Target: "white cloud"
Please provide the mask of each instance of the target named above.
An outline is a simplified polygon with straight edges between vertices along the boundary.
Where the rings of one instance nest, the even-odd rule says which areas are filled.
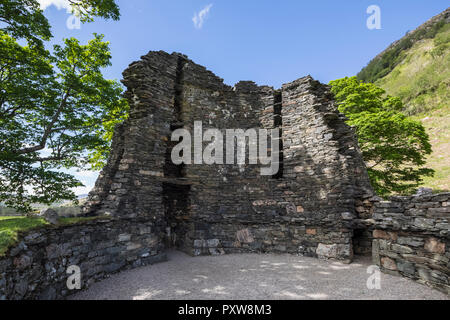
[[[38,0],[39,3],[42,10],[44,10],[48,8],[49,6],[54,5],[58,10],[65,9],[69,13],[71,12],[71,8],[70,4],[68,0]]]
[[[199,13],[195,13],[193,18],[192,19],[195,28],[197,29],[201,29],[205,20],[207,17],[210,10],[213,5],[212,4],[208,4],[207,6],[202,9]]]

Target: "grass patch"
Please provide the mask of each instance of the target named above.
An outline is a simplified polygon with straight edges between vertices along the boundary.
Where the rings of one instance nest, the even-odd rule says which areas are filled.
[[[79,217],[65,218],[61,218],[60,221],[60,225],[71,225],[76,224],[81,222],[90,221],[101,219],[107,219],[111,217],[101,216],[95,216],[93,217]]]
[[[4,255],[10,246],[12,246],[18,239],[18,233],[22,231],[26,231],[38,227],[43,226],[49,224],[42,218],[33,218],[12,216],[10,217],[0,217],[0,256]]]
[[[415,119],[421,121],[430,137],[433,152],[427,158],[426,166],[435,170],[435,175],[432,177],[425,177],[424,179],[423,186],[432,188],[435,190],[448,192],[450,189],[450,113],[450,106],[442,109],[427,113],[414,116]]]
[[[6,253],[8,249],[18,241],[18,236],[19,232],[27,231],[35,228],[45,226],[50,224],[43,219],[44,218],[34,217],[8,216],[3,217],[0,216],[0,258]],[[61,218],[59,224],[61,226],[73,225],[82,222],[108,218],[103,216],[98,216],[94,217],[89,217],[67,218]]]

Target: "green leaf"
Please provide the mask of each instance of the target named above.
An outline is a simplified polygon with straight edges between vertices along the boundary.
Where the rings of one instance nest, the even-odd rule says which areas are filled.
[[[340,111],[346,115],[348,124],[355,128],[363,158],[366,163],[372,185],[377,193],[381,195],[388,195],[394,193],[408,193],[421,184],[423,177],[433,175],[433,170],[423,167],[427,155],[431,153],[431,146],[429,142],[429,138],[420,122],[412,120],[400,112],[403,108],[403,104],[399,98],[385,95],[385,91],[373,84],[360,81],[355,77],[340,79],[330,82],[331,90],[334,94]]]

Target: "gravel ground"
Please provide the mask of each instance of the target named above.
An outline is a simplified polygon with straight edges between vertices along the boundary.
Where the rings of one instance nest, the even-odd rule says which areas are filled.
[[[407,279],[381,273],[381,289],[368,290],[366,284],[369,275],[366,268],[371,264],[370,258],[359,258],[349,265],[340,263],[290,255],[262,254],[233,254],[221,256],[211,256],[191,257],[183,253],[174,251],[167,254],[170,261],[118,273],[103,281],[93,284],[88,290],[80,292],[68,298],[76,300],[99,300],[112,299],[117,300],[168,299],[306,299],[450,299],[447,295]]]

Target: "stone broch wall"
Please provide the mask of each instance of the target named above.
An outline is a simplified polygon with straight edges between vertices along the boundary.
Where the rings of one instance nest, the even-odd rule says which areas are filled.
[[[353,132],[337,109],[328,88],[308,76],[284,85],[278,90],[243,80],[231,88],[209,71],[178,53],[151,52],[125,69],[123,82],[127,89],[125,95],[131,106],[129,118],[115,129],[110,157],[99,177],[83,212],[88,216],[109,216],[71,226],[38,229],[21,236],[19,241],[0,262],[0,299],[62,298],[68,294],[66,268],[71,265],[81,266],[83,288],[113,272],[164,260],[164,248],[175,247],[193,255],[245,252],[271,252],[290,253],[351,262],[354,253],[365,254],[373,252],[374,261],[385,271],[416,279],[448,292],[449,260],[449,200],[447,195],[396,198],[386,203],[373,196],[367,173]],[[194,121],[203,121],[203,128],[234,129],[264,128],[279,130],[282,149],[277,156],[281,169],[275,176],[261,176],[259,165],[173,165],[170,156],[174,143],[170,141],[171,133],[179,128],[193,129]]]
[[[353,235],[352,220],[361,215],[356,209],[360,203],[372,196],[369,180],[353,133],[337,110],[328,88],[308,76],[285,85],[279,90],[246,81],[240,82],[233,87],[225,85],[222,80],[209,71],[180,54],[168,54],[164,52],[151,52],[125,70],[123,83],[127,86],[126,96],[131,104],[131,117],[116,131],[111,159],[98,180],[86,210],[88,214],[106,213],[114,216],[145,217],[158,220],[171,230],[172,241],[175,246],[193,255],[233,252],[286,252],[351,261],[353,253],[352,240]],[[275,128],[281,132],[282,149],[279,155],[281,171],[275,176],[261,176],[259,165],[173,165],[170,160],[172,130],[186,127],[192,134],[194,121],[203,121],[203,129],[212,128],[224,129]]]
[[[434,287],[450,295],[450,284],[449,280],[450,270],[450,225],[449,221],[450,211],[450,192],[445,194],[412,196],[404,197],[394,197],[389,201],[376,202],[373,217],[375,221],[375,228],[373,232],[373,260],[375,264],[379,265],[382,271],[387,273],[405,276]]]

